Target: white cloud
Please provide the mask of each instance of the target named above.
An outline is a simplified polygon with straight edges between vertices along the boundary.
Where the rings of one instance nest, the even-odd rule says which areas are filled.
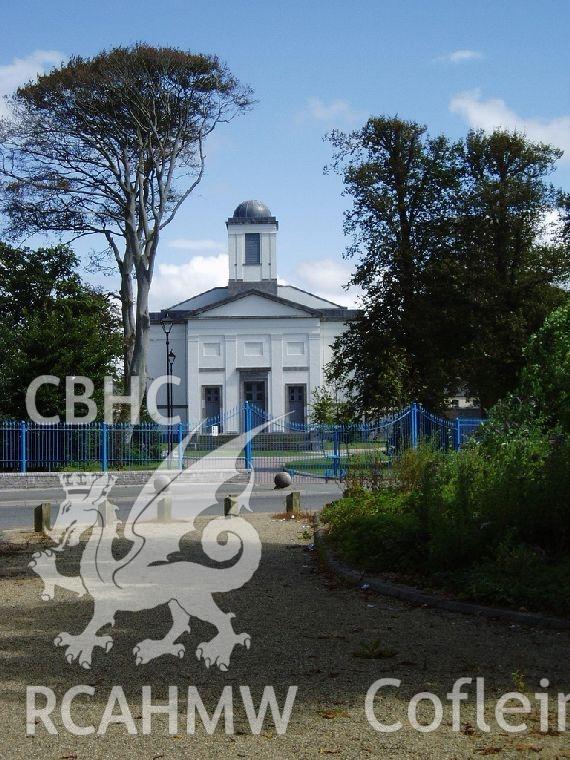
[[[353,307],[357,305],[360,293],[358,288],[351,288],[347,291],[342,288],[349,280],[351,276],[351,267],[343,262],[331,259],[302,261],[296,268],[297,279],[293,284],[303,288],[323,298],[330,300],[343,306]]]
[[[548,143],[564,150],[565,154],[562,160],[570,161],[570,116],[562,116],[551,119],[530,118],[521,116],[508,107],[504,100],[498,98],[482,99],[479,90],[460,92],[452,98],[449,108],[451,112],[463,117],[471,127],[491,132],[494,128],[500,127],[525,133],[530,140]]]
[[[5,96],[12,94],[17,88],[53,66],[62,62],[66,57],[63,53],[53,50],[37,50],[22,58],[16,58],[9,64],[0,66],[0,116],[6,116],[8,112]]]
[[[327,103],[319,98],[309,98],[306,102],[305,108],[299,116],[300,120],[304,120],[308,118],[318,121],[331,123],[336,122],[355,123],[364,120],[365,117],[363,113],[353,109],[347,100],[341,99],[333,100]]]
[[[225,247],[225,243],[224,243],[209,239],[195,239],[179,238],[168,242],[168,247],[170,248],[194,251],[214,251],[219,252],[224,251]]]
[[[447,54],[440,56],[435,60],[439,61],[453,63],[461,63],[470,60],[480,59],[483,57],[481,52],[469,49],[458,49]]]
[[[154,310],[169,307],[190,297],[214,287],[227,285],[228,275],[228,256],[224,253],[213,256],[204,256],[198,255],[193,257],[185,263],[179,265],[173,264],[159,264],[153,279],[149,296],[150,309]]]

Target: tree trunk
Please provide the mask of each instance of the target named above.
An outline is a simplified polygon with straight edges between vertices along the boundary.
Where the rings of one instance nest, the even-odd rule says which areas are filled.
[[[129,379],[131,375],[133,356],[135,341],[135,322],[133,288],[133,278],[130,272],[121,269],[121,284],[120,291],[122,319],[124,342],[124,391],[128,393]]]
[[[146,389],[147,369],[147,362],[149,339],[150,319],[148,307],[148,300],[151,278],[149,272],[141,265],[137,265],[136,270],[137,288],[136,311],[136,317],[132,355],[130,366],[130,372],[128,377],[131,390],[138,389],[139,397],[139,410],[142,403]]]

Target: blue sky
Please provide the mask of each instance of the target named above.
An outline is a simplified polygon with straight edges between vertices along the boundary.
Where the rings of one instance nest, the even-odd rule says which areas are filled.
[[[258,103],[253,111],[215,132],[207,149],[207,177],[164,236],[151,300],[155,309],[225,280],[225,221],[239,201],[253,197],[265,201],[279,220],[278,264],[280,276],[290,282],[348,303],[351,297],[340,291],[350,272],[350,264],[343,260],[342,212],[347,203],[338,177],[322,175],[331,150],[322,138],[333,127],[349,129],[360,126],[369,115],[395,114],[427,124],[431,131],[460,137],[470,125],[489,129],[498,124],[526,130],[529,136],[557,144],[567,151],[554,180],[570,191],[570,103],[568,83],[570,4],[567,0],[470,0],[354,0],[223,1],[73,0],[23,0],[3,6],[0,60],[0,92],[5,92],[64,55],[91,55],[103,48],[142,40],[221,56],[239,79],[253,86]],[[103,282],[110,289],[112,278]]]

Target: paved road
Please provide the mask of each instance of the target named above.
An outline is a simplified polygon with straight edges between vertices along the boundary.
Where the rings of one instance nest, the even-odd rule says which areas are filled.
[[[42,502],[51,502],[55,513],[55,509],[63,499],[64,493],[60,488],[36,488],[32,489],[0,489],[0,530],[27,527],[31,527],[33,523],[33,508]],[[335,483],[323,483],[313,484],[293,485],[294,490],[301,490],[302,508],[312,511],[321,509],[324,504],[338,497],[341,491]],[[250,504],[256,513],[279,512],[284,510],[285,498],[290,489],[278,491],[268,486],[256,486]],[[119,507],[118,520],[125,520],[141,486],[115,486],[111,491],[110,500]],[[204,510],[204,514],[221,514],[223,499],[226,495],[239,493],[244,484],[225,484],[218,490],[218,504]],[[192,502],[192,493],[188,498]]]

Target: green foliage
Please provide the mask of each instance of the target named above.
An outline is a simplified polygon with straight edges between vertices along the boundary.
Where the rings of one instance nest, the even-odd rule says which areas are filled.
[[[568,591],[570,580],[570,557],[562,556],[554,560],[545,557],[543,553],[532,547],[515,543],[507,539],[504,543],[500,544],[493,556],[487,558],[472,568],[469,573],[457,574],[456,583],[465,582],[465,594],[491,603],[538,610],[542,609],[559,614],[570,614],[570,598]]]
[[[431,408],[441,406],[449,390],[465,384],[486,410],[515,387],[523,362],[523,347],[551,311],[568,298],[558,285],[570,275],[569,225],[565,234],[544,221],[567,202],[546,180],[562,153],[551,146],[532,143],[520,134],[497,130],[490,134],[474,131],[455,144],[443,136],[431,138],[421,124],[385,117],[369,119],[363,128],[347,135],[336,131],[329,136],[334,149],[333,168],[341,175],[352,205],[345,217],[345,232],[353,239],[346,255],[357,260],[352,282],[363,287],[363,312],[337,341],[335,357],[329,369],[329,377],[344,382],[361,412],[401,406],[416,398]]]
[[[525,367],[522,374],[521,394],[532,406],[535,417],[542,419],[547,426],[560,428],[570,434],[570,300],[550,314],[543,326],[531,339],[525,353]]]
[[[364,411],[373,411],[402,405],[415,397],[431,406],[441,403],[448,371],[453,361],[453,341],[437,341],[438,350],[433,350],[434,328],[443,326],[437,314],[450,300],[438,302],[436,294],[427,295],[438,282],[429,270],[430,262],[449,259],[452,249],[454,220],[457,216],[456,201],[459,179],[459,147],[444,137],[429,138],[425,127],[410,121],[383,117],[369,119],[362,129],[347,135],[335,130],[330,136],[334,151],[332,168],[340,173],[354,204],[345,217],[344,232],[354,240],[346,255],[359,259],[351,282],[362,287],[364,292],[362,314],[338,341],[330,375],[346,383],[357,407]]]
[[[214,129],[250,107],[252,101],[250,88],[242,86],[218,57],[138,43],[105,50],[89,58],[76,56],[18,88],[11,97],[9,113],[0,122],[0,209],[11,233],[17,236],[38,233],[97,235],[106,240],[106,250],[94,257],[96,264],[106,254],[118,268],[122,311],[125,386],[137,383],[142,401],[145,387],[149,323],[148,299],[161,234],[202,179],[205,165],[204,142]]]
[[[25,394],[31,381],[41,375],[53,375],[62,379],[59,386],[43,385],[37,395],[37,408],[44,416],[65,415],[65,378],[82,375],[90,378],[95,385],[94,399],[101,405],[104,375],[116,376],[116,363],[122,352],[120,321],[115,304],[108,295],[82,283],[75,270],[78,262],[71,249],[63,245],[33,251],[26,248],[17,249],[0,243],[0,308],[4,317],[0,326],[0,416],[26,419]]]
[[[368,570],[411,572],[430,576],[430,581],[450,586],[473,597],[491,601],[566,612],[570,610],[570,438],[555,438],[536,428],[532,436],[509,434],[499,443],[494,430],[458,453],[441,454],[426,446],[407,451],[395,465],[398,486],[374,491],[354,490],[322,512],[322,520],[330,525],[332,542],[349,562]],[[567,583],[556,586],[564,578]]]
[[[338,389],[327,386],[317,386],[312,393],[312,402],[310,416],[312,421],[318,424],[333,425],[350,424],[356,420],[354,408],[350,403],[340,398]]]
[[[400,493],[394,490],[386,490],[378,493],[360,492],[326,506],[321,513],[321,520],[330,524],[333,541],[341,550],[343,557],[351,563],[368,570],[386,571],[415,569],[421,564],[422,554],[419,530],[415,516]]]

